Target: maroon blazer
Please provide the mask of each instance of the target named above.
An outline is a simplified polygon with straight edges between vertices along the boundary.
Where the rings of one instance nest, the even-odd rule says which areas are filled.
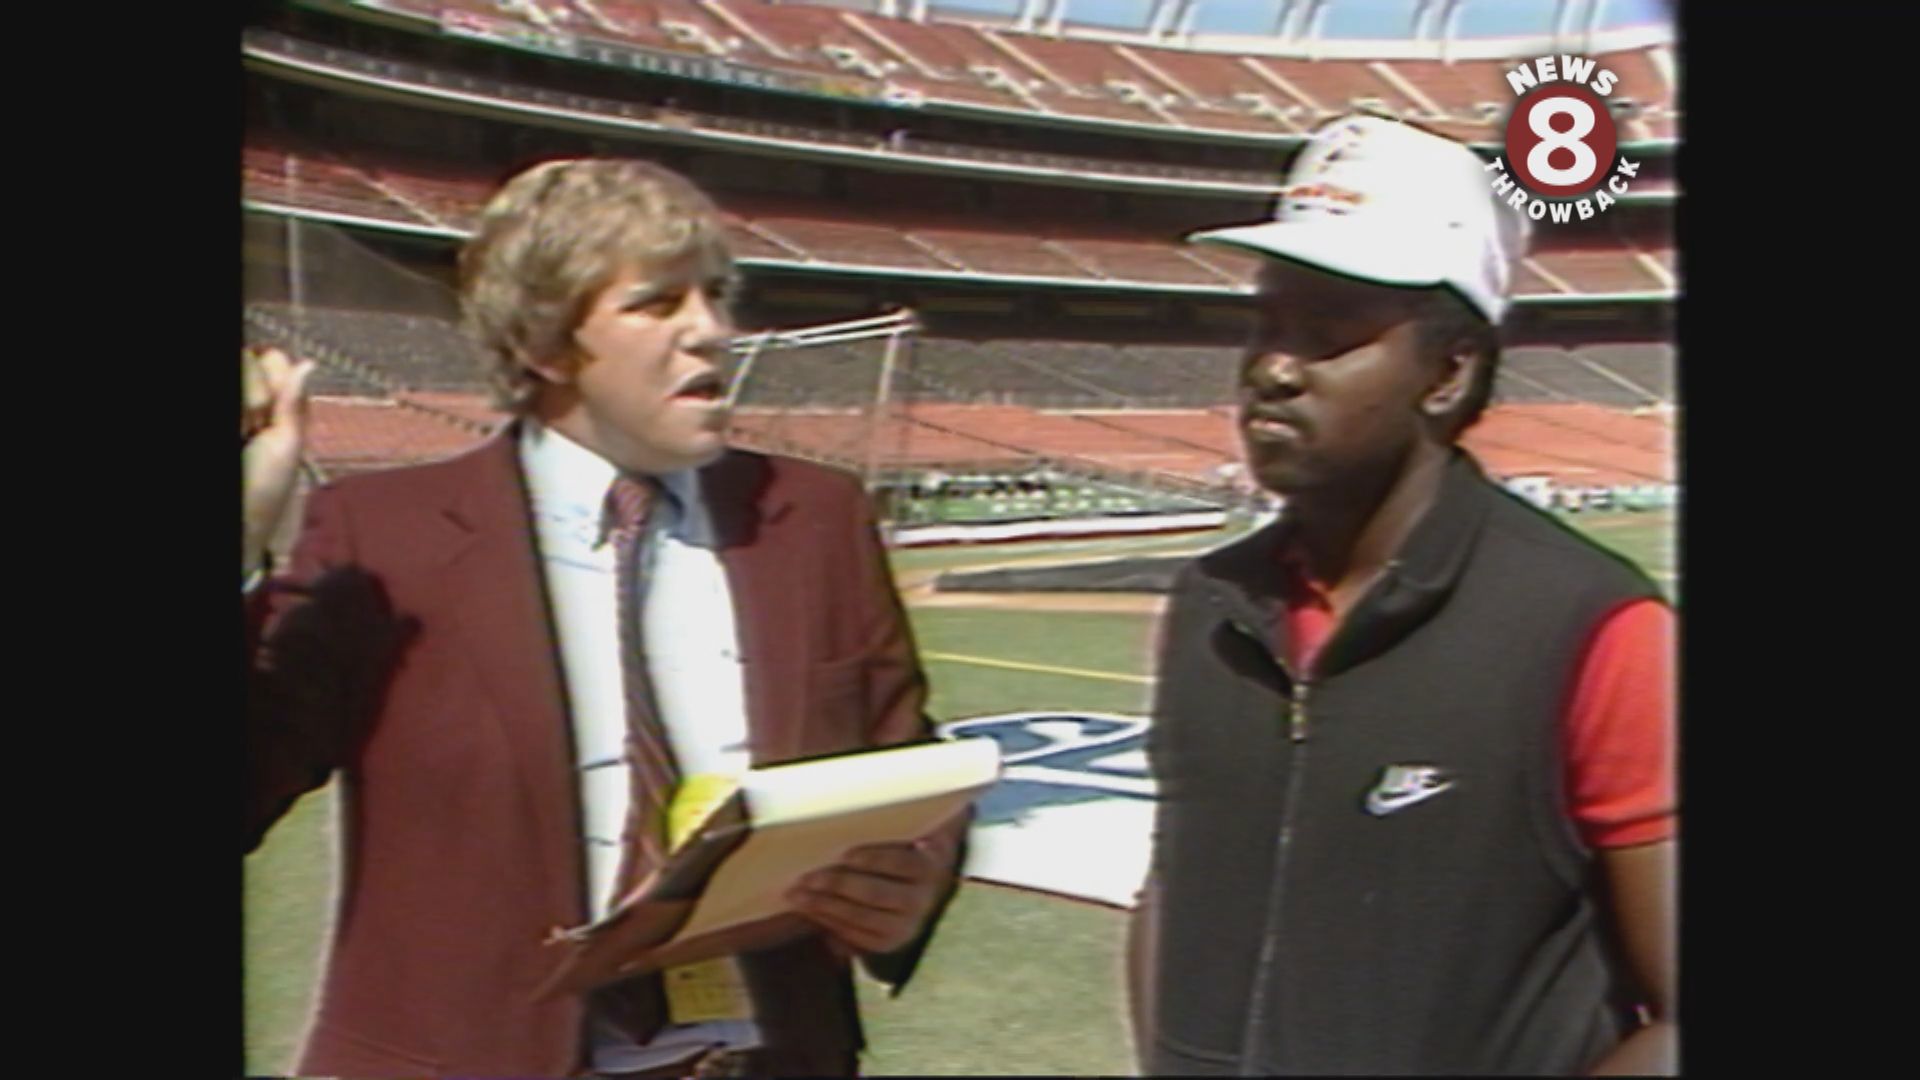
[[[340,1077],[464,1075],[568,1076],[584,1068],[584,1003],[575,997],[535,1004],[532,996],[555,962],[541,942],[551,928],[582,924],[588,914],[571,725],[517,451],[516,427],[449,461],[349,478],[312,494],[289,580],[312,583],[330,567],[357,567],[371,597],[311,620],[323,602],[278,589],[249,717],[246,847],[250,850],[293,800],[340,771],[344,854],[334,941],[300,1072]],[[756,765],[929,737],[925,680],[863,491],[852,477],[806,462],[734,451],[701,472],[737,612],[752,758]],[[863,1045],[849,969],[815,936],[741,959],[768,1047],[833,1070]],[[340,665],[366,662],[373,606],[405,623],[404,645],[361,695]],[[903,984],[926,943],[867,962],[880,979]]]

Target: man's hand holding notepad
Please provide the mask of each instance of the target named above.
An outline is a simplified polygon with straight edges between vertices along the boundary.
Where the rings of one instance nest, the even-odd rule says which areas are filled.
[[[948,873],[962,815],[1000,775],[1000,754],[992,739],[966,739],[850,754],[750,771],[666,862],[593,925],[553,933],[548,942],[560,953],[558,968],[539,993],[543,996],[586,990],[637,974],[708,958],[768,948],[822,927],[856,951],[881,952],[916,932],[926,913],[912,909],[924,896],[922,870],[929,857]]]

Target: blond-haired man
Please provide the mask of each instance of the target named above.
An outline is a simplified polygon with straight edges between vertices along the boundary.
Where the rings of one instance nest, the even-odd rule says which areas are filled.
[[[370,577],[410,634],[369,705],[254,711],[248,847],[297,796],[340,773],[345,871],[325,984],[300,1071],[328,1075],[850,1075],[862,1042],[849,969],[856,960],[896,988],[907,979],[955,882],[959,827],[917,844],[861,850],[797,890],[793,900],[821,932],[700,971],[701,993],[681,994],[649,975],[586,997],[535,1000],[554,963],[545,936],[597,916],[635,871],[622,860],[633,830],[659,828],[670,789],[692,776],[729,776],[753,765],[926,738],[925,682],[862,490],[852,478],[808,463],[727,449],[725,391],[732,263],[715,205],[683,177],[641,161],[546,162],[511,179],[488,206],[459,263],[463,304],[496,397],[517,419],[477,449],[445,462],[346,479],[313,494],[293,561],[283,626],[299,626],[297,585],[344,566]]]

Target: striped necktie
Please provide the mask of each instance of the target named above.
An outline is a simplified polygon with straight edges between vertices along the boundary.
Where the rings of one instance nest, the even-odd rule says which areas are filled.
[[[666,812],[679,779],[670,744],[654,698],[643,637],[642,599],[647,518],[662,494],[654,480],[618,475],[606,497],[604,521],[615,543],[620,649],[627,723],[626,756],[630,769],[630,802],[614,901],[632,889],[660,864],[667,851]],[[660,975],[651,973],[610,986],[601,992],[601,1001],[611,1019],[644,1046],[666,1021],[667,1011]]]

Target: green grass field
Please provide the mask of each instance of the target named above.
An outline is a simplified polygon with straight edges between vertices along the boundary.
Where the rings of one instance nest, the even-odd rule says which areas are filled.
[[[1656,513],[1619,512],[1604,514],[1558,515],[1559,519],[1639,565],[1661,586],[1670,599],[1678,603],[1678,568],[1675,547],[1673,514],[1669,511]]]
[[[1113,909],[981,884],[962,888],[912,986],[898,1000],[863,982],[860,991],[871,1047],[864,1066],[869,1074],[1125,1075],[1133,1071],[1121,974],[1124,914]],[[246,1058],[249,1074],[278,1075],[290,1068],[306,1019],[331,901],[332,808],[329,788],[303,799],[245,863]],[[1152,620],[1146,615],[923,608],[911,611],[920,649],[927,653],[1026,661],[1130,676],[1148,675]],[[990,668],[954,660],[928,659],[932,714],[939,720],[1022,709],[1069,708],[1130,713],[1143,711],[1148,689],[1145,683]],[[1038,556],[1073,559],[1200,550],[1225,538],[1215,534],[898,552],[899,569],[941,569]],[[1575,515],[1564,520],[1641,564],[1673,595],[1676,583],[1669,513]]]

